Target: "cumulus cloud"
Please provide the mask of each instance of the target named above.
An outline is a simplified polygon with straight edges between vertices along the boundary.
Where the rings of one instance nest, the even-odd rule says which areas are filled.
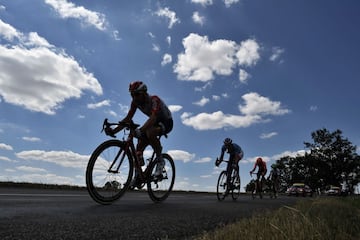
[[[211,5],[213,4],[213,0],[191,0],[192,3],[200,4],[205,7],[206,6]]]
[[[24,172],[33,172],[31,173],[38,172],[47,172],[46,170],[42,168],[38,168],[27,166],[20,166],[16,167],[16,169]]]
[[[161,64],[163,66],[164,66],[172,62],[172,56],[169,54],[164,54]]]
[[[269,61],[275,61],[279,59],[282,54],[283,54],[285,50],[278,47],[273,47],[272,50],[272,54],[269,59],[271,60]]]
[[[104,106],[110,106],[110,100],[103,100],[103,101],[96,103],[89,104],[88,103],[87,108],[91,109],[95,109],[100,108]]]
[[[9,151],[13,150],[13,147],[10,145],[4,143],[0,143],[0,149],[7,150],[11,150]]]
[[[280,102],[275,102],[271,100],[256,93],[249,93],[242,96],[242,97],[245,102],[243,105],[239,105],[239,110],[242,115],[226,114],[221,111],[217,111],[212,113],[200,113],[196,115],[186,112],[181,115],[181,120],[184,125],[192,127],[197,130],[212,130],[224,128],[229,127],[234,128],[247,127],[257,123],[266,122],[270,120],[267,116],[276,115],[281,115],[286,114],[291,111],[282,107]]]
[[[170,105],[168,106],[170,111],[173,113],[173,112],[177,112],[181,110],[183,107],[180,105]]]
[[[260,58],[260,54],[259,53],[260,47],[258,43],[253,39],[247,39],[249,40],[242,41],[240,44],[239,50],[237,51],[236,56],[238,60],[239,65],[246,66],[251,66],[255,65]]]
[[[42,140],[40,138],[34,137],[23,137],[21,138],[25,141],[34,142],[39,142]]]
[[[86,155],[81,155],[77,153],[75,153],[71,151],[49,151],[35,150],[31,150],[29,151],[24,151],[17,153],[16,154],[17,157],[23,159],[28,160],[32,160],[48,162],[65,167],[74,168],[78,168],[83,169],[86,167],[88,160],[90,156]]]
[[[244,105],[240,105],[239,108],[240,112],[246,115],[282,115],[286,114],[290,112],[291,111],[285,108],[282,108],[281,103],[277,101],[272,101],[268,98],[259,95],[258,93],[253,92],[243,95],[242,97],[245,102],[245,104]]]
[[[73,57],[68,55],[62,49],[57,49],[36,33],[23,34],[8,24],[0,20],[0,37],[9,43],[5,45],[0,45],[0,94],[5,102],[24,107],[26,109],[47,114],[55,114],[56,110],[61,108],[63,102],[71,98],[80,98],[84,90],[91,91],[99,95],[102,94],[102,87],[94,76],[81,66],[76,61]]]
[[[203,97],[198,101],[193,103],[194,104],[199,106],[203,106],[207,104],[210,100],[209,98]]]
[[[248,39],[237,44],[233,41],[221,39],[210,41],[207,36],[202,36],[192,33],[183,39],[184,52],[179,54],[177,63],[174,66],[174,72],[176,73],[179,80],[197,81],[201,81],[205,82],[214,79],[214,74],[228,76],[232,74],[234,68],[238,65],[244,67],[250,67],[256,65],[256,64],[260,58],[260,45],[253,39]],[[246,77],[242,71],[243,75],[239,76],[243,79]]]
[[[160,8],[155,14],[160,17],[164,17],[168,19],[169,21],[169,23],[168,28],[171,29],[176,23],[180,23],[180,19],[177,18],[175,12],[170,10],[170,9],[166,7],[167,8]]]
[[[239,78],[240,82],[245,83],[247,82],[247,80],[250,76],[250,74],[246,71],[244,69],[240,69],[239,72]]]
[[[195,11],[192,16],[192,20],[195,21],[193,22],[202,26],[203,25],[205,21],[205,17],[200,15],[200,13],[196,11]]]
[[[185,163],[190,161],[194,159],[195,155],[185,151],[181,150],[170,150],[169,149],[168,154],[171,155],[174,160],[179,160],[184,162]]]
[[[263,139],[268,139],[273,137],[279,134],[276,132],[272,132],[270,133],[264,133],[260,135],[260,138]]]
[[[45,3],[49,5],[54,8],[54,10],[58,13],[60,17],[66,19],[66,18],[70,18],[79,19],[83,25],[88,26],[93,26],[98,29],[102,31],[106,29],[106,25],[107,23],[105,17],[105,15],[97,12],[91,11],[87,9],[82,6],[77,6],[74,4],[65,0],[45,0]]]
[[[182,80],[201,81],[208,81],[214,79],[214,74],[225,75],[230,75],[235,62],[234,56],[236,48],[236,43],[232,41],[219,39],[221,40],[209,41],[208,36],[202,36],[192,33],[183,39],[183,45],[185,49],[185,52],[178,55],[178,61],[174,67],[174,71],[177,75],[178,79]]]
[[[236,3],[240,1],[241,0],[224,0],[225,5],[226,7],[230,7],[231,5]]]

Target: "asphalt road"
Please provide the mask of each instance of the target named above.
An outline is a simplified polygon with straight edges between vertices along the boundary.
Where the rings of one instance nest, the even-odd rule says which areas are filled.
[[[283,196],[277,199],[266,198],[253,200],[249,195],[243,195],[235,202],[229,197],[222,202],[218,201],[215,194],[197,193],[172,193],[165,202],[156,204],[151,201],[146,192],[128,192],[120,199],[112,205],[104,206],[98,204],[93,201],[85,190],[49,190],[14,188],[0,188],[0,240],[11,239],[88,239],[191,239],[197,235],[243,218],[248,217],[256,213],[262,213],[269,209],[275,209],[285,205],[293,205],[298,198]]]

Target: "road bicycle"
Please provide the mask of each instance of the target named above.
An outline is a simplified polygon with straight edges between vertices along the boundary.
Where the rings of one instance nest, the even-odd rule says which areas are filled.
[[[175,164],[170,154],[162,153],[162,157],[165,163],[161,175],[155,176],[156,167],[159,162],[154,153],[147,161],[143,171],[140,161],[136,156],[136,152],[133,139],[135,130],[140,125],[133,123],[127,123],[123,122],[115,123],[109,123],[106,118],[103,123],[102,132],[108,129],[112,126],[122,126],[124,127],[122,140],[114,139],[108,140],[100,144],[93,152],[89,160],[86,171],[86,183],[87,189],[92,199],[98,203],[105,205],[110,204],[119,199],[130,187],[133,177],[134,172],[136,172],[136,187],[140,189],[146,185],[148,194],[152,201],[157,202],[162,202],[168,197],[173,187],[175,179]],[[110,136],[116,137],[114,134]]]
[[[259,173],[250,173],[250,176],[255,175],[256,177],[256,179],[253,179],[254,186],[253,187],[251,194],[252,194],[252,198],[255,199],[258,194],[261,200],[263,197],[263,195],[262,191],[259,190],[259,185],[264,183],[261,181],[262,177],[260,177],[259,181],[257,178],[257,174]],[[265,178],[264,179],[265,181]]]
[[[236,163],[231,163],[227,160],[222,161],[227,163],[227,169],[222,171],[219,176],[217,183],[217,197],[219,201],[223,201],[227,195],[231,192],[232,199],[235,200],[239,197],[240,193],[240,189],[241,183],[239,173],[237,169],[236,168]],[[219,159],[215,160],[218,164],[219,160]]]

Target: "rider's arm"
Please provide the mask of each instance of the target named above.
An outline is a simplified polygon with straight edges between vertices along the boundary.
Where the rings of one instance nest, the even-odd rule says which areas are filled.
[[[135,113],[137,108],[133,100],[131,103],[131,104],[130,108],[127,114],[124,119],[123,119],[119,122],[130,122],[132,119]],[[125,127],[120,125],[113,129],[113,132],[116,133],[120,131]]]
[[[257,165],[256,161],[253,168],[250,172],[251,173],[253,173],[255,170]]]
[[[221,151],[221,153],[219,159],[221,161],[223,161],[224,154],[225,150],[225,146],[222,146]]]

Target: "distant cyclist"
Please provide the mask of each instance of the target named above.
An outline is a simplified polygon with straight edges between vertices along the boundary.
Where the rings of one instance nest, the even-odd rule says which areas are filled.
[[[228,173],[227,177],[228,177],[227,181],[229,184],[231,175],[230,169],[231,170],[230,166],[234,166],[238,173],[239,173],[239,168],[238,164],[241,159],[242,159],[244,154],[242,149],[238,144],[234,143],[233,143],[232,139],[228,138],[224,138],[223,144],[221,148],[221,152],[220,156],[216,161],[214,165],[219,166],[223,159],[225,152],[226,151],[229,155],[229,160],[227,169]]]
[[[277,197],[279,185],[279,180],[280,176],[278,168],[277,169],[276,164],[272,164],[271,166],[272,170],[270,172],[268,179],[269,180],[271,181],[271,190],[273,191],[273,195],[276,199]]]
[[[257,190],[260,196],[261,199],[262,197],[262,187],[265,180],[265,176],[267,172],[267,168],[266,163],[261,157],[258,157],[255,163],[253,168],[250,172],[252,175],[255,170],[257,166],[258,168],[257,177],[256,182]]]

